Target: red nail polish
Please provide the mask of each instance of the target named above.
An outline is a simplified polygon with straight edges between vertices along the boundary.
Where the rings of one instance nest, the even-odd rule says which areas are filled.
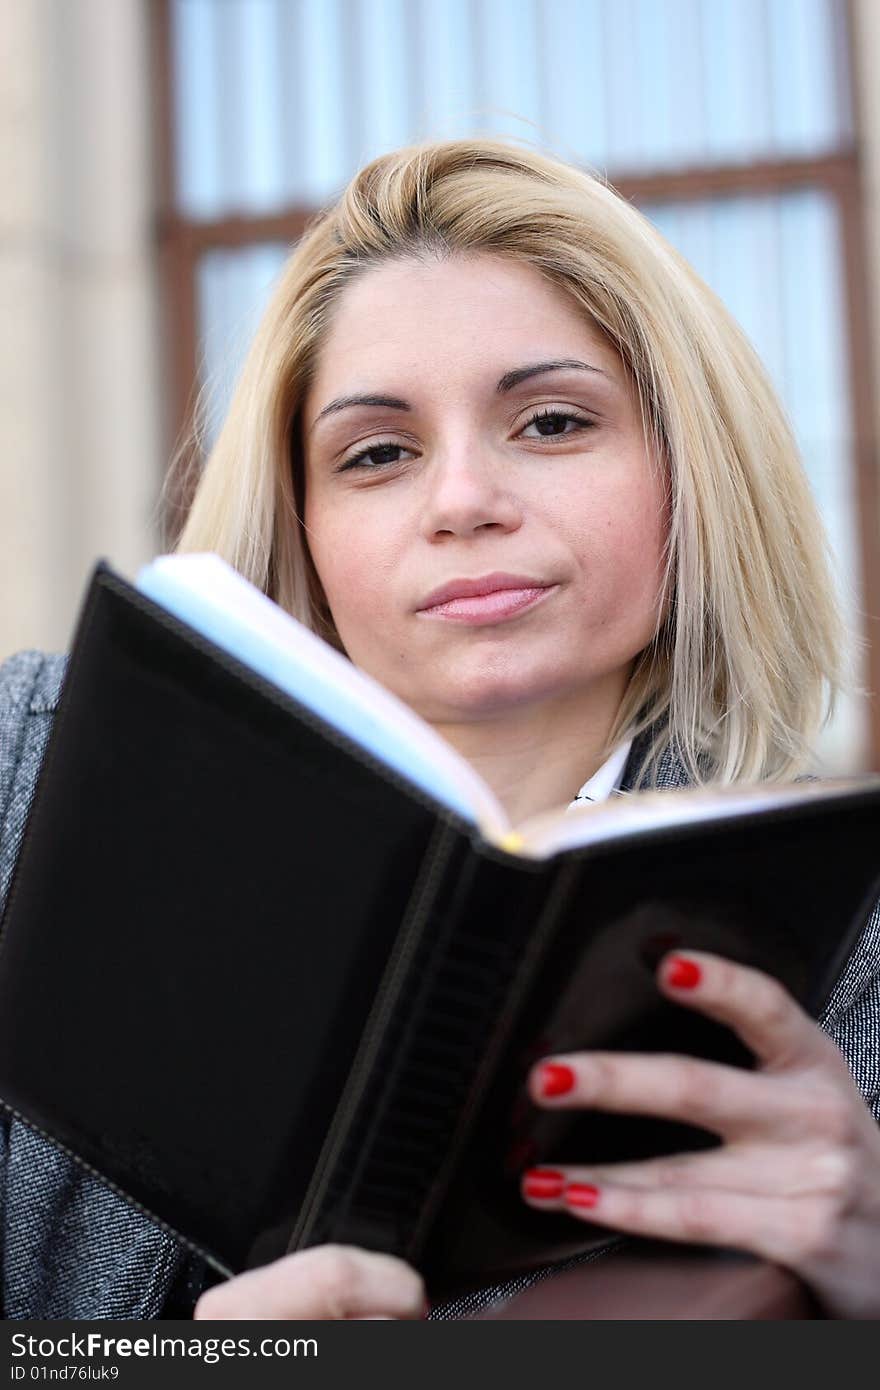
[[[592,1208],[597,1204],[599,1197],[599,1189],[593,1185],[582,1183],[572,1183],[565,1188],[564,1195],[565,1201],[570,1205],[581,1209]]]
[[[523,1184],[523,1190],[526,1196],[542,1199],[549,1199],[561,1196],[565,1185],[565,1179],[562,1173],[549,1169],[536,1168],[530,1170],[524,1175]]]
[[[571,1067],[563,1064],[549,1063],[541,1066],[539,1076],[540,1094],[545,1097],[550,1097],[564,1094],[572,1090],[575,1084],[575,1074]]]
[[[667,969],[666,978],[667,984],[676,988],[689,989],[693,988],[700,983],[702,976],[701,969],[695,962],[675,956]]]

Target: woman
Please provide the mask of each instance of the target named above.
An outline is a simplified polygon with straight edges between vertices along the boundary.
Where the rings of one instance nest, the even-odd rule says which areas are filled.
[[[222,433],[201,478],[178,548],[216,551],[409,704],[477,767],[513,820],[618,786],[791,779],[802,770],[840,676],[840,625],[830,593],[823,536],[781,410],[750,348],[718,302],[644,220],[597,180],[553,160],[488,140],[416,146],[372,162],[294,251],[256,337]],[[880,1107],[873,1055],[880,1026],[879,914],[837,984],[821,1030],[769,978],[704,954],[666,957],[657,974],[663,993],[734,1028],[760,1059],[753,1074],[684,1059],[581,1054],[543,1059],[529,1078],[535,1104],[639,1111],[701,1123],[723,1137],[710,1153],[645,1163],[524,1173],[523,1201],[622,1231],[750,1249],[798,1271],[834,1316],[857,1317],[880,1313],[880,1133],[865,1101]],[[205,1290],[195,1305],[196,1318],[420,1316],[423,1294],[419,1276],[398,1261],[361,1251],[315,1248]]]

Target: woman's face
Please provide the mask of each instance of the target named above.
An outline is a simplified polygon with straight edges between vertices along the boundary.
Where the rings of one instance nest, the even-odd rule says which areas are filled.
[[[621,691],[632,662],[655,631],[666,525],[662,483],[648,456],[636,400],[619,358],[566,295],[528,266],[484,255],[438,263],[394,262],[372,269],[348,286],[337,307],[302,411],[307,541],[339,635],[350,658],[433,724],[492,718],[526,705],[582,698],[619,677]],[[438,586],[501,574],[525,581],[518,588],[542,588],[521,608],[494,598],[425,610]]]

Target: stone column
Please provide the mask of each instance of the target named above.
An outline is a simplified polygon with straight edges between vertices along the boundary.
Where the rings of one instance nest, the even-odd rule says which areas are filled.
[[[880,4],[875,0],[852,0],[854,79],[864,202],[866,262],[869,302],[869,318],[871,326],[875,440],[880,442]],[[875,455],[875,467],[880,465]]]
[[[0,659],[24,646],[65,649],[90,568],[101,556],[128,574],[155,550],[161,461],[151,145],[151,108],[147,0],[5,0],[0,39],[0,298],[0,627]]]

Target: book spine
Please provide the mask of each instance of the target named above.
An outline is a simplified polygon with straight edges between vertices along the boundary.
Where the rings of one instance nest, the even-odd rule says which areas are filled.
[[[486,1059],[530,951],[541,936],[540,923],[555,909],[557,866],[545,861],[512,861],[474,846],[466,836],[458,835],[445,846],[445,862],[419,907],[420,919],[407,962],[386,1002],[381,1035],[347,1118],[345,1133],[325,1171],[323,1188],[291,1246],[341,1240],[411,1257],[467,1125],[468,1113],[487,1084]]]

